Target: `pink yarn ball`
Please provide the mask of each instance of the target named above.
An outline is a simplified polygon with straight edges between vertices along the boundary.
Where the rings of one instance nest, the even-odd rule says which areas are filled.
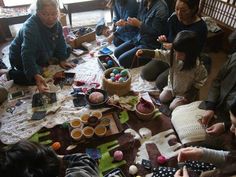
[[[167,160],[164,156],[161,155],[157,157],[157,162],[160,164],[164,164]]]
[[[114,152],[113,156],[116,161],[121,161],[123,158],[123,152],[119,150],[118,150]]]
[[[101,103],[104,99],[104,95],[100,92],[92,92],[89,96],[89,101],[92,103]]]

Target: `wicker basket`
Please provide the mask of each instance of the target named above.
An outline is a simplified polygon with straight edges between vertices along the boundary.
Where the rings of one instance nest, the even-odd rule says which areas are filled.
[[[115,69],[115,68],[119,70],[119,71],[123,69],[121,68],[114,67],[112,68],[110,68],[104,71],[104,72],[102,80],[103,89],[107,91],[109,95],[111,95],[115,94],[119,96],[121,96],[125,95],[130,91],[131,87],[131,76],[129,72],[128,73],[128,79],[124,82],[112,82],[107,79],[110,77],[110,73],[111,73],[113,69]]]

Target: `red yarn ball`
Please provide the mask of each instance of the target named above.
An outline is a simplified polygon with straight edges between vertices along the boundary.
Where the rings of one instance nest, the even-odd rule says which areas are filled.
[[[163,156],[161,155],[157,157],[157,162],[160,164],[162,164],[166,163],[167,159]]]

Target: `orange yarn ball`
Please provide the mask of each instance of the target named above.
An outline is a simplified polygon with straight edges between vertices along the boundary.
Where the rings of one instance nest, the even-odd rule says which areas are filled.
[[[54,142],[51,146],[54,151],[55,149],[55,151],[61,148],[61,143],[59,142]]]

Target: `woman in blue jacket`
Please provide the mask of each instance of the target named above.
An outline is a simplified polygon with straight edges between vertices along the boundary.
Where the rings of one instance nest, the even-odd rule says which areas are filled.
[[[116,47],[125,42],[129,40],[134,38],[137,34],[138,30],[139,29],[135,27],[128,24],[127,25],[127,21],[128,17],[137,17],[138,9],[138,4],[136,0],[111,0],[110,3],[110,5],[114,12],[113,25],[113,36],[114,34],[113,42]]]
[[[138,64],[134,62],[136,62],[135,54],[137,50],[142,48],[145,49],[155,49],[160,47],[160,43],[156,41],[156,39],[159,35],[164,34],[167,32],[167,20],[169,12],[167,4],[162,0],[142,0],[140,3],[138,18],[128,18],[127,20],[127,24],[139,28],[139,30],[138,34],[135,38],[120,45],[114,52],[114,54],[119,61],[121,65],[125,67],[126,68],[136,67],[140,64],[141,65],[142,65],[150,61],[151,60],[139,59],[140,63]]]
[[[66,62],[66,60],[69,56],[66,43],[64,39],[61,25],[58,20],[59,12],[59,6],[57,0],[37,0],[36,5],[36,14],[32,15],[24,24],[11,44],[9,58],[12,68],[9,72],[10,79],[13,79],[16,84],[22,84],[27,85],[36,84],[40,92],[45,92],[49,90],[49,89],[42,75],[43,71],[43,68],[54,62],[56,57],[57,63],[63,68],[69,68],[74,67],[74,64]]]

